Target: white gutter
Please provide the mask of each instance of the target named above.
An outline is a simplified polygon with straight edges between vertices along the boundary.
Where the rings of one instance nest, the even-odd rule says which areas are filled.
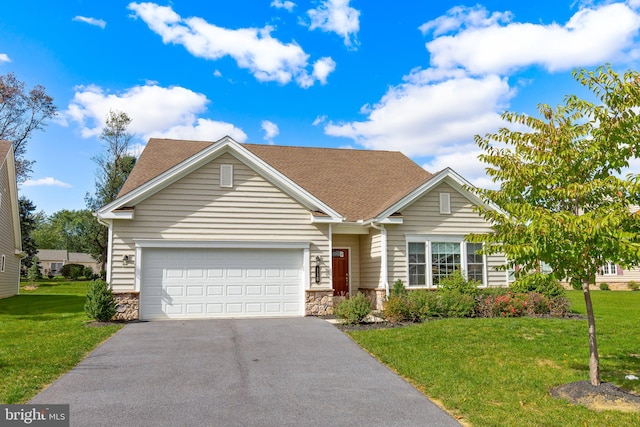
[[[388,267],[387,244],[387,231],[383,224],[381,224],[378,226],[373,223],[370,224],[372,228],[382,231],[381,232],[381,280],[386,292],[386,296],[389,297]]]

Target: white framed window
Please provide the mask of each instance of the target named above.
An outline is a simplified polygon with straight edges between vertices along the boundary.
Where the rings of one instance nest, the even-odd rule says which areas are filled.
[[[487,283],[487,268],[486,256],[478,252],[482,249],[482,244],[465,242],[462,237],[450,236],[413,236],[407,238],[408,286],[424,286],[433,287],[438,285],[441,279],[457,271],[461,271],[470,280],[476,280],[484,287]]]
[[[601,273],[605,276],[610,276],[617,275],[617,268],[616,264],[610,262],[606,262],[602,267]]]
[[[233,165],[227,164],[220,164],[220,187],[229,188],[233,187]]]
[[[408,256],[409,278],[409,282],[410,286],[426,285],[426,247],[425,243],[419,242],[408,242]]]
[[[439,193],[439,208],[440,214],[449,214],[451,213],[450,202],[450,193]]]

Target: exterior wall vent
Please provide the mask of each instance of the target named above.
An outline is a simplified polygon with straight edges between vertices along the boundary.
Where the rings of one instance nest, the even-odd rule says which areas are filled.
[[[439,193],[440,214],[449,214],[451,213],[450,204],[450,193]]]
[[[229,188],[233,187],[233,165],[226,164],[222,164],[220,167],[220,187]]]

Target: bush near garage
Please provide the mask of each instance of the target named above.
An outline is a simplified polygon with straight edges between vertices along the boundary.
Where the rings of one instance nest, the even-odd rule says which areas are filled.
[[[334,309],[334,315],[343,320],[346,324],[362,323],[367,316],[371,313],[373,309],[371,301],[362,293],[358,293],[358,294],[345,299],[338,303]]]
[[[95,280],[88,285],[87,291],[86,302],[84,308],[85,313],[91,318],[100,322],[109,322],[116,313],[116,302],[112,292],[107,282],[102,280]]]

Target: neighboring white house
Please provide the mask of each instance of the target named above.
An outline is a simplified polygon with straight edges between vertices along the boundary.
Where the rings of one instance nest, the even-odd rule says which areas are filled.
[[[13,146],[10,141],[0,141],[0,298],[8,297],[19,293],[19,283],[20,261],[23,255],[22,250],[22,243],[20,227],[18,199],[16,181]]]
[[[409,288],[431,288],[451,271],[460,270],[487,286],[506,286],[508,273],[493,268],[504,263],[504,257],[478,255],[479,245],[465,242],[466,233],[491,231],[490,225],[474,211],[474,205],[484,203],[465,187],[470,184],[450,168],[432,175],[399,152],[241,144],[227,137],[215,142],[150,139],[116,200],[97,211],[99,220],[109,226],[107,278],[122,306],[130,306],[125,316],[144,319],[321,315],[332,310],[333,296],[363,292],[381,306],[391,284],[399,278]]]

